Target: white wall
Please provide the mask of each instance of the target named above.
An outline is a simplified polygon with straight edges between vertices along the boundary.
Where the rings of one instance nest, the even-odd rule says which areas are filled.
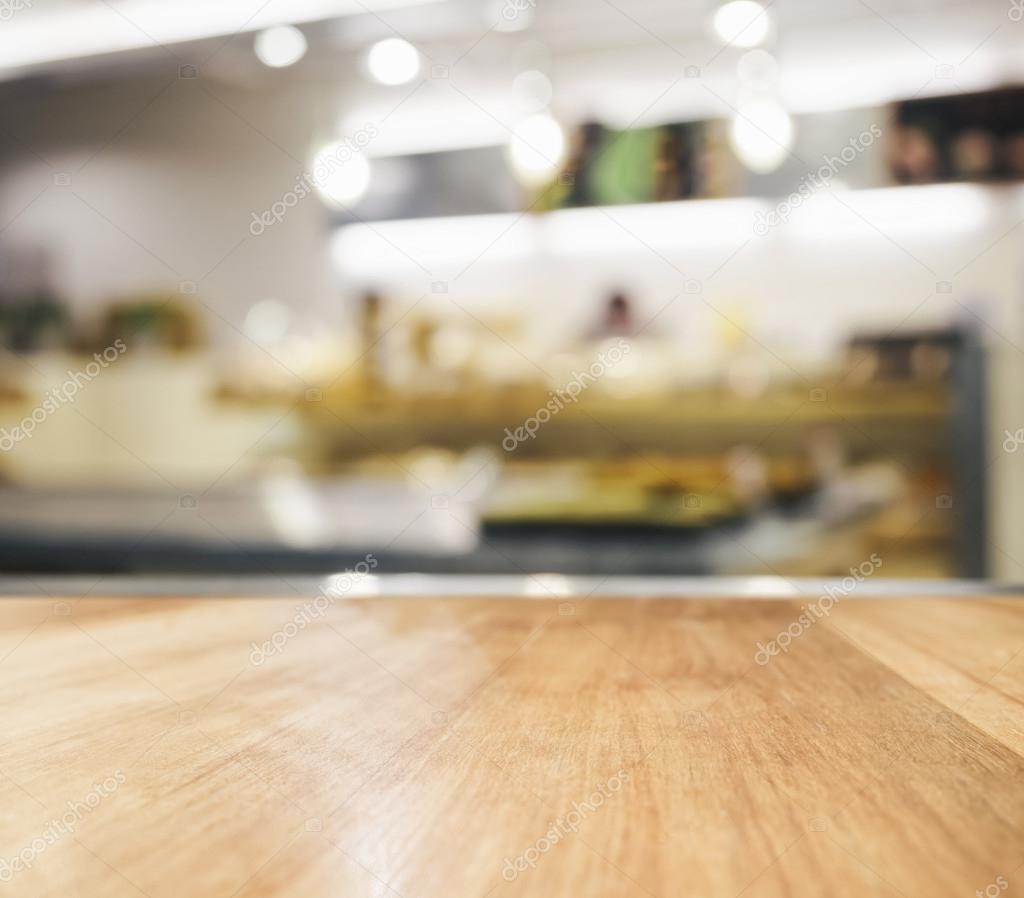
[[[157,290],[177,291],[181,282],[196,282],[197,295],[217,311],[211,326],[218,343],[231,337],[253,303],[269,296],[294,306],[301,324],[338,321],[340,301],[324,255],[324,208],[312,197],[291,209],[285,222],[254,238],[249,231],[252,212],[261,212],[288,190],[303,169],[316,134],[307,102],[298,102],[287,86],[275,92],[253,93],[222,83],[178,79],[173,71],[169,77],[53,92],[42,103],[34,95],[0,105],[0,254],[9,257],[39,245],[49,250],[57,292],[83,314],[113,296]]]

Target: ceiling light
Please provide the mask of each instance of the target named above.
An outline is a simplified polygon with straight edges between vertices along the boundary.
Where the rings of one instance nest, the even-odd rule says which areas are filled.
[[[553,94],[553,87],[549,78],[542,72],[535,70],[528,70],[517,75],[513,81],[513,91],[517,103],[524,111],[537,112],[547,108],[551,101]]]
[[[307,42],[303,32],[291,25],[278,25],[260,32],[256,36],[254,44],[255,53],[261,62],[272,68],[284,68],[297,62],[306,54]]]
[[[330,254],[339,272],[376,283],[423,273],[417,265],[425,265],[436,271],[450,268],[454,273],[466,265],[466,259],[479,254],[487,256],[480,261],[482,266],[506,263],[518,264],[530,255],[535,245],[536,235],[530,215],[521,221],[516,215],[499,213],[424,219],[394,220],[343,225],[335,231],[331,239]],[[408,246],[415,255],[415,262],[400,248]]]
[[[777,100],[764,98],[750,101],[740,106],[730,128],[729,139],[734,152],[747,168],[756,173],[768,173],[778,168],[788,155],[793,145],[794,127],[792,119]]]
[[[365,194],[369,188],[372,174],[370,163],[360,151],[353,149],[349,141],[335,141],[323,147],[314,157],[312,164],[312,181],[320,194],[329,204],[348,207],[356,204]]]
[[[766,8],[760,3],[753,0],[730,0],[720,7],[714,15],[713,24],[715,30],[721,39],[727,43],[740,47],[752,47],[761,43],[767,36],[771,23]]]
[[[838,198],[824,194],[812,196],[792,219],[792,234],[802,240],[837,243],[837,239],[877,241],[880,229],[891,238],[927,241],[962,239],[969,234],[976,234],[996,219],[998,208],[993,190],[976,184],[953,183],[850,191]]]
[[[776,59],[769,53],[762,49],[755,49],[744,54],[737,63],[737,75],[742,85],[747,89],[759,89],[766,90],[773,89],[778,82],[779,74],[779,65]]]
[[[244,322],[244,333],[253,341],[263,346],[273,345],[283,339],[287,334],[291,319],[290,309],[282,303],[274,299],[265,299],[256,303],[249,309]]]
[[[551,180],[561,164],[565,151],[565,136],[559,124],[548,114],[536,114],[525,119],[516,127],[508,148],[510,164],[516,177],[522,184],[532,187],[539,186]]]
[[[389,38],[374,44],[368,55],[367,63],[370,74],[377,82],[387,85],[397,85],[409,82],[416,77],[420,70],[420,55],[413,45],[401,38]]]

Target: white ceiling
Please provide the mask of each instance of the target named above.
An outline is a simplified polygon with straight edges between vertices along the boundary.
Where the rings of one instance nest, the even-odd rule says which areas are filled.
[[[536,0],[536,13],[528,30],[510,34],[494,30],[502,4],[524,0],[276,0],[128,0],[53,0],[21,9],[0,29],[0,78],[42,73],[107,78],[129,77],[194,53],[198,60],[209,55],[201,36],[250,30],[283,20],[301,23],[310,40],[309,58],[293,70],[266,70],[253,58],[251,37],[244,33],[217,53],[218,70],[204,73],[261,88],[271,79],[347,80],[371,108],[378,93],[358,77],[360,54],[371,41],[398,33],[419,45],[433,61],[452,66],[482,99],[488,90],[506,93],[527,45],[556,82],[555,108],[588,112],[613,124],[643,108],[651,121],[722,115],[722,97],[731,96],[739,50],[722,46],[709,27],[716,0]],[[767,46],[780,60],[783,97],[794,112],[880,104],[896,98],[980,89],[1007,82],[1024,82],[1024,23],[1009,19],[1010,0],[772,0],[769,11],[776,26]],[[653,107],[650,101],[689,66],[700,69],[699,81],[684,81]],[[425,89],[402,110],[411,115],[422,102],[425,121],[436,114],[437,102]],[[88,56],[104,46],[123,45],[124,52]],[[385,109],[393,108],[393,90],[379,92]],[[938,76],[941,67],[952,67],[952,77]]]

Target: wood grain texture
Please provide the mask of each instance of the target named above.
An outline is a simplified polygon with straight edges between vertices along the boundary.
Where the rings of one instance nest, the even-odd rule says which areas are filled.
[[[794,601],[374,599],[338,602],[290,636],[284,628],[310,596],[287,599],[0,600],[0,896],[240,896],[455,898],[830,896],[1024,896],[1024,601],[1013,599],[846,599],[764,664],[754,662],[758,648],[798,620],[802,603]],[[254,665],[253,647],[284,633],[280,650]]]

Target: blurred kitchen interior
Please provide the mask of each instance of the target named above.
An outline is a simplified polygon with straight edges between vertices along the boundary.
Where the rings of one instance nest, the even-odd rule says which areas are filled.
[[[163,0],[9,0],[0,11],[0,557],[4,572],[339,570],[372,553],[381,571],[842,575],[877,552],[884,576],[1021,578],[1024,573],[1024,364],[1024,21],[1011,0],[853,0],[720,3],[670,0],[290,0],[207,3]]]

